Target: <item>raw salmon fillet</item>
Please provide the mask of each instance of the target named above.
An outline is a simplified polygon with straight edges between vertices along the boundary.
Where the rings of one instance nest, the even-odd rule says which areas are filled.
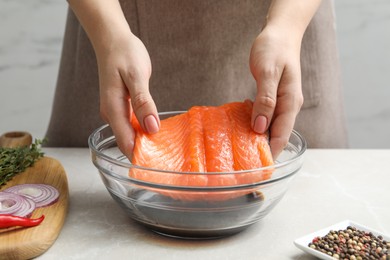
[[[255,133],[251,128],[252,101],[229,103],[218,107],[196,106],[191,108],[188,112],[162,120],[159,132],[151,135],[144,132],[133,115],[131,122],[136,132],[132,161],[134,165],[161,170],[157,172],[134,168],[131,169],[129,175],[136,179],[159,184],[179,186],[194,186],[198,187],[215,186],[229,186],[254,183],[270,178],[273,170],[267,170],[228,174],[223,174],[228,172],[248,170],[273,165],[273,161],[267,135]],[[170,192],[164,194],[175,198],[192,200],[200,198],[194,195]],[[236,193],[214,196],[216,200],[231,198],[241,195]],[[170,173],[165,171],[173,171],[177,173]],[[211,195],[205,193],[204,196]]]

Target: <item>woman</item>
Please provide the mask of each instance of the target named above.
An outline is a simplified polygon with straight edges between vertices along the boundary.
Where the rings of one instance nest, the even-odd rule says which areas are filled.
[[[86,146],[88,135],[102,123],[98,113],[111,126],[122,151],[129,156],[132,150],[134,133],[128,120],[131,107],[145,131],[152,133],[158,132],[160,123],[156,111],[183,110],[195,105],[218,105],[233,101],[241,101],[248,98],[254,101],[251,123],[254,131],[261,133],[269,130],[271,148],[274,156],[278,155],[285,145],[293,128],[302,133],[310,147],[337,148],[347,146],[347,141],[342,103],[335,35],[332,1],[308,0],[303,1],[287,0],[208,1],[188,0],[94,0],[69,0],[70,9],[68,17],[61,63],[52,115],[47,134],[50,146]]]

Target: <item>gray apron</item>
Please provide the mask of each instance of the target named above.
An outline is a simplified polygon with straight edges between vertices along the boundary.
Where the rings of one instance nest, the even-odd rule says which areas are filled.
[[[233,101],[242,101],[247,98],[254,99],[256,92],[256,84],[249,70],[249,55],[252,44],[263,25],[270,2],[269,0],[221,0],[217,1],[181,0],[122,0],[121,5],[131,29],[143,42],[149,52],[153,66],[150,82],[150,90],[159,111],[185,110],[194,105],[218,105]],[[311,148],[347,148],[347,138],[340,81],[338,55],[335,34],[335,20],[332,1],[324,0],[304,35],[301,54],[302,83],[304,98],[304,104],[295,124],[295,129],[303,135]],[[96,59],[92,46],[72,11],[69,10],[64,38],[62,55],[50,122],[46,136],[49,140],[47,146],[87,146],[87,140],[92,131],[104,123],[99,116],[99,86]]]

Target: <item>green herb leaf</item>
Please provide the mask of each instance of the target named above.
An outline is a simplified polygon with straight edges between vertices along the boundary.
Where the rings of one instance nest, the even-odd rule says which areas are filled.
[[[45,140],[40,140],[36,139],[29,148],[28,146],[13,148],[8,148],[0,147],[0,186],[4,185],[8,181],[14,176],[19,173],[24,171],[27,168],[31,166],[41,157],[45,154],[41,150],[41,144],[45,142]]]

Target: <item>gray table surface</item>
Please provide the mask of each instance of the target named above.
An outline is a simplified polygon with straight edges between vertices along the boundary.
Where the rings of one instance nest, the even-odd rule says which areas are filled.
[[[113,200],[105,189],[96,169],[91,162],[89,150],[84,148],[45,148],[46,155],[58,159],[64,167],[68,177],[70,197],[69,211],[63,228],[57,240],[39,259],[201,259],[315,259],[298,248],[292,243],[297,238],[339,222],[348,219],[377,230],[386,235],[390,235],[390,172],[389,168],[390,150],[307,150],[303,167],[295,177],[288,191],[280,203],[265,218],[239,234],[221,239],[201,241],[192,241],[168,238],[154,233],[140,226],[131,220]]]

